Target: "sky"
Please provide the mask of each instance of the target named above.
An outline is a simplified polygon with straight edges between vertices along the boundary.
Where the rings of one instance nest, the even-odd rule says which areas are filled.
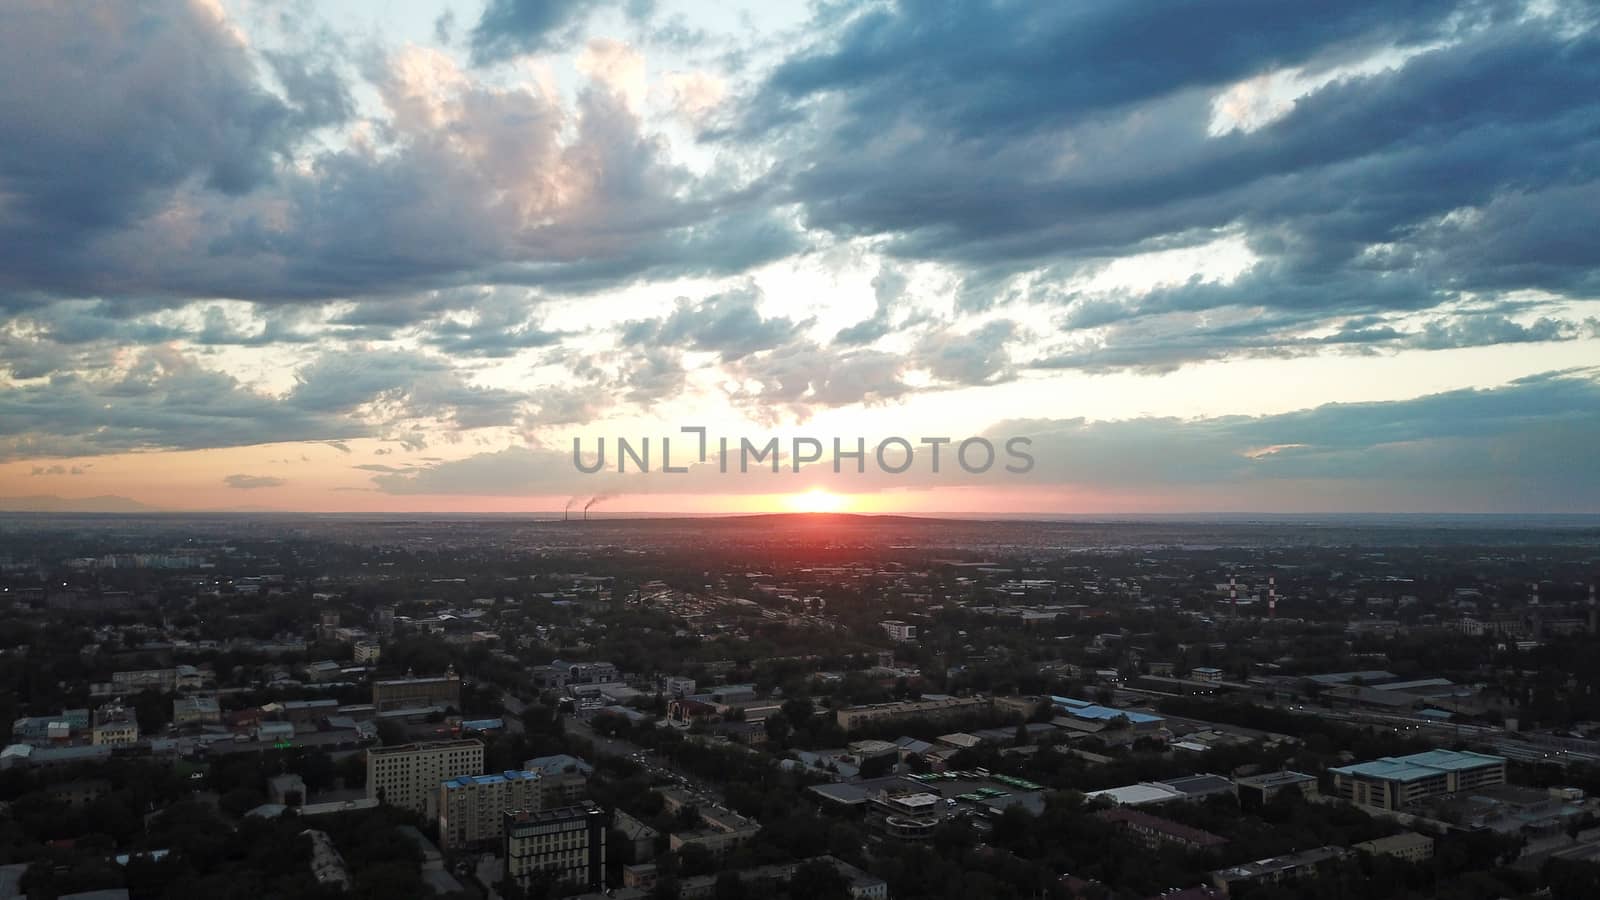
[[[876,513],[1600,512],[1600,8],[1582,0],[1283,0],[791,3],[672,0],[462,0],[458,2],[156,0],[90,5],[9,0],[0,19],[0,508],[504,512],[732,512],[834,510]],[[761,449],[778,449],[740,473],[742,441]],[[649,473],[617,448],[651,448]],[[580,469],[605,442],[606,468]],[[834,441],[866,456],[835,460]]]

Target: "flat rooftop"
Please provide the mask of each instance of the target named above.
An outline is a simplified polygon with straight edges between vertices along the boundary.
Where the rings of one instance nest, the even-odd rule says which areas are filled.
[[[1255,787],[1276,787],[1318,781],[1314,776],[1288,770],[1236,778],[1236,784]]]
[[[1393,781],[1411,781],[1438,776],[1453,771],[1463,771],[1506,763],[1503,757],[1471,752],[1438,749],[1400,757],[1385,757],[1373,761],[1332,768],[1333,773]]]
[[[476,785],[480,786],[523,781],[535,781],[540,780],[541,776],[538,772],[526,771],[508,770],[501,773],[494,773],[479,775],[464,775],[445,780],[443,784],[447,787],[460,788]]]

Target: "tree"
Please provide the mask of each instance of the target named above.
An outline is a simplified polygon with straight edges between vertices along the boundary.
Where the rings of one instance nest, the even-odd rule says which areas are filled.
[[[236,818],[241,818],[249,811],[266,802],[265,796],[257,789],[242,786],[230,790],[220,798],[219,804],[223,811]]]
[[[806,900],[844,900],[850,896],[848,880],[831,864],[816,859],[802,864],[797,868],[789,884],[789,896],[796,898],[806,898]]]
[[[708,874],[716,869],[716,861],[712,853],[706,848],[698,844],[686,844],[677,851],[678,865],[678,871],[683,875],[690,876]]]
[[[768,716],[763,724],[770,742],[781,747],[786,745],[792,731],[792,727],[788,719],[783,716]]]
[[[714,887],[713,897],[717,900],[745,900],[748,894],[744,883],[736,872],[726,871],[719,874]]]

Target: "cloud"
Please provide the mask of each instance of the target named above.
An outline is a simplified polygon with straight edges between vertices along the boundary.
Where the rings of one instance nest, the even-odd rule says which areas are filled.
[[[245,490],[250,490],[280,487],[287,483],[284,479],[268,476],[258,476],[243,474],[233,474],[224,478],[222,483],[231,488]]]
[[[295,385],[280,397],[261,392],[174,349],[165,347],[146,349],[123,370],[97,377],[60,372],[41,382],[0,387],[0,459],[97,455],[137,450],[213,448],[314,440],[340,449],[339,440],[382,436],[416,446],[423,428],[462,431],[499,426],[515,427],[532,406],[526,394],[474,385],[441,358],[414,353],[352,349],[322,354],[297,371]]]
[[[1449,0],[1418,0],[1397,5],[1366,0],[1337,0],[1306,9],[1289,9],[1270,0],[1226,0],[1201,6],[1164,3],[1124,3],[1108,0],[1040,6],[1010,2],[956,4],[908,0],[865,10],[777,66],[761,99],[770,103],[797,102],[830,93],[843,94],[852,125],[895,120],[904,112],[938,129],[1009,138],[1037,131],[1041,124],[1121,108],[1193,86],[1221,86],[1285,64],[1372,48],[1439,40],[1457,32],[1460,20],[1478,21],[1515,12],[1516,4]]]
[[[870,317],[840,330],[835,337],[835,343],[850,346],[870,344],[889,333],[894,307],[904,296],[907,290],[908,280],[904,272],[886,263],[875,276],[872,282],[875,299],[875,313]]]
[[[322,78],[282,55],[276,71],[289,89],[290,103],[262,88],[244,47],[221,19],[196,4],[174,0],[110,6],[89,17],[49,0],[19,0],[0,11],[0,95],[0,119],[8,124],[0,138],[0,181],[6,201],[0,209],[0,286],[22,287],[61,280],[98,238],[160,212],[170,193],[191,182],[219,195],[239,197],[272,181],[278,164],[308,125],[327,121],[339,111],[311,87]]]
[[[743,358],[728,367],[736,383],[730,399],[752,411],[761,421],[774,421],[778,413],[785,410],[797,418],[806,419],[812,407],[837,407],[861,403],[872,404],[883,403],[913,392],[903,379],[907,361],[901,355],[864,348],[827,348],[803,339],[763,353]]]
[[[77,476],[87,474],[87,470],[93,467],[92,465],[74,465],[68,466],[60,464],[54,464],[47,466],[33,466],[29,475],[33,477],[48,476]]]
[[[621,330],[625,343],[662,347],[672,347],[718,354],[723,363],[733,362],[757,352],[779,346],[797,336],[810,322],[796,322],[786,317],[766,317],[759,311],[762,292],[752,284],[741,288],[708,297],[698,302],[681,299],[672,314],[664,318],[629,322]]]
[[[635,110],[637,85],[603,65],[568,98],[548,84],[482,79],[437,50],[417,46],[368,53],[357,70],[340,61],[354,55],[321,35],[296,35],[295,51],[251,50],[230,24],[195,5],[169,0],[94,17],[69,16],[58,5],[28,0],[0,11],[0,84],[30,86],[29,91],[0,90],[0,197],[0,292],[26,298],[132,296],[148,310],[181,304],[196,296],[279,304],[358,299],[364,304],[472,284],[514,284],[573,292],[600,290],[648,277],[738,273],[802,247],[797,225],[731,163],[696,173],[681,165]],[[501,4],[486,11],[487,19],[545,9],[564,17],[588,5]],[[354,102],[358,89],[376,99],[365,108]]]
[[[917,344],[914,353],[916,364],[925,367],[932,376],[946,384],[969,385],[991,384],[1010,379],[1015,374],[1007,347],[1020,333],[1014,321],[1002,319],[990,322],[971,332],[959,333],[947,328],[926,334]]]
[[[1149,417],[1110,421],[1040,418],[1001,421],[984,431],[999,453],[997,468],[982,475],[966,474],[953,464],[954,446],[943,446],[941,472],[931,472],[931,447],[908,435],[918,452],[914,468],[902,475],[884,474],[868,461],[865,475],[846,463],[841,474],[832,473],[830,459],[793,476],[786,462],[778,476],[761,466],[739,475],[737,460],[722,474],[716,464],[717,435],[711,435],[712,459],[682,475],[661,474],[659,437],[652,441],[654,472],[616,474],[614,444],[608,439],[608,470],[593,476],[577,472],[569,451],[519,446],[402,471],[380,472],[373,480],[379,490],[394,494],[571,496],[598,493],[790,493],[817,486],[848,492],[977,487],[1025,491],[1038,496],[1112,498],[1158,508],[1203,511],[1281,509],[1321,511],[1592,511],[1600,502],[1600,459],[1591,450],[1600,439],[1600,369],[1543,373],[1490,389],[1459,390],[1396,401],[1332,404],[1283,414],[1190,419]],[[1007,438],[1029,437],[1034,470],[1022,475],[1000,473]],[[693,436],[674,437],[674,464],[693,463]],[[856,436],[818,435],[831,455],[832,437],[853,450]],[[584,438],[584,460],[592,460],[597,438]],[[881,435],[863,435],[870,456]],[[972,465],[983,458],[975,448]]]
[[[573,28],[591,13],[610,4],[605,0],[489,0],[471,33],[471,46],[475,61],[481,64],[496,62],[513,56],[547,50],[554,46],[574,39]]]
[[[973,311],[1016,302],[1069,306],[1063,337],[1099,345],[1097,365],[1226,357],[1226,342],[1213,353],[1117,344],[1139,333],[1094,334],[1090,330],[1121,321],[1237,308],[1300,321],[1271,352],[1310,352],[1296,342],[1308,331],[1338,329],[1344,317],[1437,310],[1537,289],[1572,298],[1593,297],[1600,282],[1600,247],[1589,230],[1569,227],[1600,199],[1593,147],[1600,130],[1600,100],[1582,87],[1600,80],[1600,36],[1593,21],[1569,9],[1525,17],[1518,3],[1324,3],[1304,18],[1267,2],[1239,1],[1201,7],[1116,3],[1054,5],[974,4],[931,10],[909,1],[818,21],[816,43],[790,54],[746,107],[745,137],[775,144],[784,196],[800,205],[807,225],[850,239],[874,238],[892,257],[940,262],[963,275],[957,308]],[[1173,249],[1202,247],[1238,235],[1256,260],[1240,275],[1091,293],[1080,282],[1111,262]],[[1213,129],[1217,98],[1275,73],[1291,73],[1302,91],[1253,128]],[[839,332],[841,343],[866,344],[888,332],[879,315]],[[1443,327],[1488,335],[1477,322]]]

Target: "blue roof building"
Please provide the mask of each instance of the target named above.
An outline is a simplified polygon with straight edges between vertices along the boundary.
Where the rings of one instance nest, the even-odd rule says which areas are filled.
[[[1389,810],[1401,809],[1430,798],[1505,783],[1506,758],[1471,752],[1437,749],[1400,757],[1390,757],[1331,769],[1336,795],[1354,803]]]

